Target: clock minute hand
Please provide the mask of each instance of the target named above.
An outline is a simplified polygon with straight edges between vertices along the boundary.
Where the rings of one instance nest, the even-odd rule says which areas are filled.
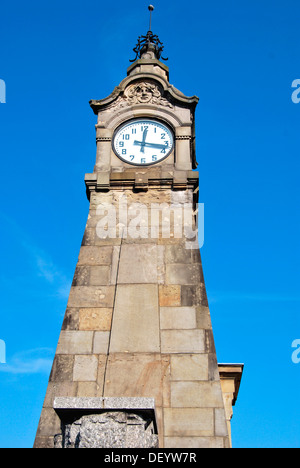
[[[145,141],[147,136],[148,130],[147,128],[146,128],[143,133],[143,138],[141,144],[141,150],[140,150],[143,154],[145,151],[145,147],[146,143]]]
[[[152,148],[163,149],[167,149],[168,147],[168,145],[159,144],[148,142],[140,142],[135,140],[134,143],[135,146],[152,147]]]

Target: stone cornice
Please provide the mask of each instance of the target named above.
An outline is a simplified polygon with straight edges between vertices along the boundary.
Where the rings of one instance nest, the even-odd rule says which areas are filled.
[[[142,170],[142,169],[135,171],[127,171],[119,173],[97,172],[85,175],[85,181],[88,199],[90,199],[90,195],[92,191],[107,191],[111,189],[122,189],[126,188],[134,190],[141,190],[146,191],[152,188],[157,189],[164,189],[181,190],[192,189],[196,192],[198,188],[199,180],[199,173],[196,171],[176,171],[162,172],[159,174],[152,174]]]

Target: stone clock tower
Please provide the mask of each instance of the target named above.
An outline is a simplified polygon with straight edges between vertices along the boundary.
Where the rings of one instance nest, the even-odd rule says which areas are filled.
[[[97,118],[96,131],[97,151],[94,171],[85,177],[90,210],[55,357],[35,442],[36,447],[80,448],[155,447],[164,448],[229,447],[229,440],[212,329],[197,238],[196,219],[198,195],[198,177],[195,150],[195,109],[199,98],[186,96],[169,83],[169,68],[159,60],[164,46],[151,31],[139,38],[135,60],[128,69],[127,76],[107,98],[89,102]]]

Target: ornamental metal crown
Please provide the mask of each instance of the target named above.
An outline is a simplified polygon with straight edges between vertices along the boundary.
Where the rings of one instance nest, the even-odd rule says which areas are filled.
[[[150,12],[150,19],[149,30],[146,36],[141,36],[138,38],[138,42],[136,46],[133,50],[136,55],[134,59],[129,62],[135,62],[138,58],[142,58],[142,56],[148,52],[154,53],[155,58],[159,60],[161,58],[167,62],[168,58],[165,58],[161,55],[164,49],[163,43],[160,40],[158,36],[154,34],[151,30],[152,17],[152,13],[154,9],[154,5],[149,5],[148,9]]]

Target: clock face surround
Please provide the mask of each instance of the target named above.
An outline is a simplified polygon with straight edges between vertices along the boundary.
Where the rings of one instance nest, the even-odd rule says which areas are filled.
[[[116,131],[113,138],[113,142],[112,146],[115,153],[121,160],[129,164],[140,166],[148,166],[160,162],[169,156],[173,149],[174,145],[174,140],[173,133],[168,126],[156,120],[147,118],[145,119],[136,119],[125,123],[120,127]]]

